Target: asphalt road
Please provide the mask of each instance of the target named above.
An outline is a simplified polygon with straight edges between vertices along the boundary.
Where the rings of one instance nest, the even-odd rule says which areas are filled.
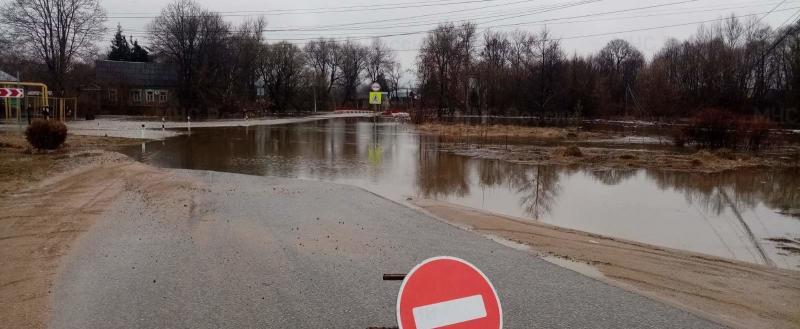
[[[130,190],[75,244],[54,287],[54,302],[51,321],[52,328],[360,328],[395,325],[395,302],[400,283],[381,281],[382,273],[405,273],[421,260],[442,254],[464,258],[482,269],[493,282],[500,296],[506,328],[712,328],[716,325],[685,312],[611,286],[541,260],[530,253],[509,248],[470,232],[464,231],[355,187],[316,182],[197,171],[179,171],[179,175],[191,176],[205,183],[205,187],[192,190],[192,201],[184,204],[190,216],[180,217],[181,202],[153,198],[145,191]]]

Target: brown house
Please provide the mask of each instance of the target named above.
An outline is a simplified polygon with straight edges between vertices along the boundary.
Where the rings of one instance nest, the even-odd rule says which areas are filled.
[[[115,114],[169,115],[174,107],[175,89],[177,85],[177,78],[176,69],[172,65],[161,63],[127,62],[122,61],[99,60],[95,62],[97,93],[99,100],[99,109],[100,113]]]

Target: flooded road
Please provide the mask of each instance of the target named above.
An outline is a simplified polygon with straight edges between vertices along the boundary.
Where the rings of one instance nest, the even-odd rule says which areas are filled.
[[[195,129],[190,136],[181,136],[123,150],[129,155],[156,166],[321,180],[354,185],[400,202],[409,197],[438,199],[466,206],[609,236],[762,264],[773,264],[781,268],[800,269],[800,254],[779,239],[800,240],[800,218],[780,213],[800,207],[800,170],[742,170],[717,174],[663,172],[655,170],[618,170],[596,171],[567,167],[518,165],[496,160],[475,159],[437,151],[437,137],[419,136],[411,127],[392,123],[375,124],[356,119],[335,119],[290,125]]]

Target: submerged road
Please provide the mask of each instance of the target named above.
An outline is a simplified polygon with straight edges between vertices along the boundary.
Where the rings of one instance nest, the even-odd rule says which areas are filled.
[[[65,266],[55,284],[51,322],[52,328],[360,328],[395,325],[395,302],[400,283],[381,281],[382,273],[405,273],[423,259],[444,254],[464,258],[482,269],[498,290],[507,328],[716,328],[716,325],[685,312],[611,286],[541,260],[529,252],[512,249],[468,231],[461,230],[416,211],[354,187],[318,182],[199,171],[177,171],[178,175],[201,182],[201,187],[192,189],[190,201],[182,204],[150,197],[147,191],[133,190],[124,193],[79,240],[65,260]],[[174,208],[188,208],[188,218],[176,218]]]

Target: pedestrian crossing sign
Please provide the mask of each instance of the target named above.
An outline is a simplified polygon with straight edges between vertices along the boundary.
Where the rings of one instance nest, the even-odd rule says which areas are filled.
[[[370,92],[369,97],[369,104],[374,105],[378,105],[382,104],[382,93],[380,92]]]

